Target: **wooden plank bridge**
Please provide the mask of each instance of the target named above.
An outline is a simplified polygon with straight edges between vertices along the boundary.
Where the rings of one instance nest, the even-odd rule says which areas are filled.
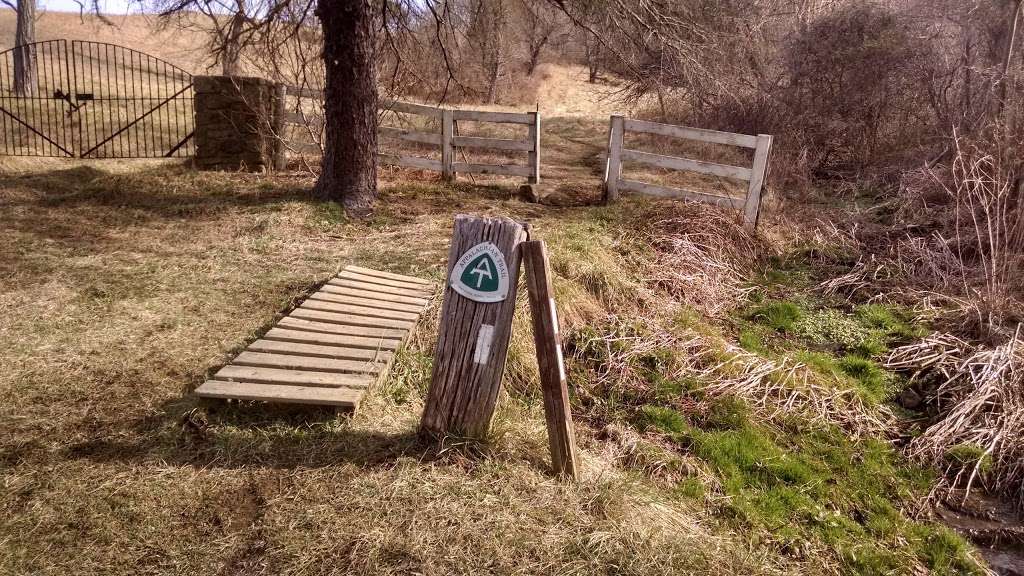
[[[348,266],[196,389],[199,397],[326,405],[356,408],[370,386],[386,377],[397,350],[408,339],[434,291],[433,284],[418,278],[352,266]]]

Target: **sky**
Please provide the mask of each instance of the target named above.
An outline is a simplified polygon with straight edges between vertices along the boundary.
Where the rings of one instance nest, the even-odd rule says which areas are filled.
[[[121,14],[138,11],[138,4],[127,0],[99,0],[102,13],[117,14]],[[73,0],[39,0],[38,7],[49,11],[54,11],[79,12],[80,8],[79,4]],[[91,6],[89,0],[83,0],[83,4],[85,4],[87,9]]]

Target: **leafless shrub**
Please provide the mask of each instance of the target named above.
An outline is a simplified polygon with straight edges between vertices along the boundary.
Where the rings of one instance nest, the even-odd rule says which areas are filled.
[[[1020,301],[1024,294],[1020,271],[1024,261],[1024,190],[1016,183],[1020,160],[997,144],[985,145],[954,137],[952,159],[949,164],[930,168],[905,180],[903,191],[905,201],[902,219],[919,223],[925,213],[931,221],[922,223],[932,229],[927,235],[907,235],[893,246],[892,255],[907,277],[922,287],[965,298],[972,303],[974,322],[981,335],[999,334],[1020,320]]]

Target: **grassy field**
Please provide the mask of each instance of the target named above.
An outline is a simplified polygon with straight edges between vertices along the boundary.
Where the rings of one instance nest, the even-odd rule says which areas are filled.
[[[341,573],[418,574],[700,574],[963,573],[977,570],[967,543],[918,514],[931,474],[908,464],[870,422],[885,415],[898,378],[881,370],[872,358],[921,331],[892,307],[847,309],[813,293],[814,279],[844,266],[841,255],[823,258],[821,247],[782,241],[791,231],[776,217],[757,240],[729,225],[721,212],[688,205],[631,200],[616,207],[531,205],[515,200],[511,187],[439,184],[411,173],[386,173],[380,208],[366,221],[347,221],[337,205],[309,200],[310,177],[196,173],[174,163],[64,163],[54,161],[21,169],[11,164],[0,178],[0,311],[0,475],[0,574],[312,574]],[[452,214],[458,212],[508,215],[529,221],[551,247],[585,472],[579,484],[566,484],[549,475],[541,405],[524,302],[517,317],[506,383],[491,439],[482,445],[422,443],[415,434],[429,373],[438,301],[387,383],[373,391],[357,414],[257,405],[203,405],[189,393],[210,372],[338,269],[352,263],[442,280]],[[743,384],[844,398],[846,416],[816,412],[809,402],[781,409],[744,392]],[[800,382],[782,374],[750,380],[750,369],[804,359]],[[576,201],[596,196],[596,186],[557,184],[565,198]]]
[[[480,179],[447,186],[422,173],[384,169],[378,210],[367,220],[348,220],[338,205],[311,200],[308,173],[260,175],[195,172],[183,164],[152,161],[71,163],[53,159],[0,162],[0,479],[0,574],[915,574],[982,573],[972,547],[930,518],[925,502],[934,477],[903,459],[890,425],[905,415],[892,403],[906,379],[881,367],[886,351],[929,332],[909,311],[889,302],[853,303],[829,295],[820,284],[848,271],[857,258],[843,235],[824,221],[827,206],[783,207],[770,200],[765,223],[755,237],[737,228],[732,214],[696,205],[629,198],[613,207],[596,206],[611,103],[574,68],[544,66],[538,92],[544,116],[544,179],[552,194],[545,205],[521,203],[508,181]],[[551,477],[525,295],[520,301],[499,410],[487,443],[425,442],[415,435],[430,374],[439,303],[437,298],[390,376],[354,415],[306,408],[200,402],[190,393],[201,381],[339,269],[351,263],[442,281],[454,213],[507,215],[529,222],[551,251],[584,474],[576,485]],[[38,37],[88,38],[127,44],[196,72],[204,65],[195,36],[150,34],[142,17],[126,17],[113,29],[73,15],[45,14]],[[719,185],[658,172],[637,175],[677,186]],[[636,146],[662,150],[665,143],[648,139]]]

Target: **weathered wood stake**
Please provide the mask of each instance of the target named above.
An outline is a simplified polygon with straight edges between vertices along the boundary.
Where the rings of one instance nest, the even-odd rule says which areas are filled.
[[[550,267],[544,241],[528,241],[521,244],[540,375],[544,401],[545,413],[553,471],[574,479],[578,477],[579,464],[575,443],[574,428],[569,403],[559,327],[550,276]]]
[[[511,331],[521,259],[520,244],[526,239],[526,231],[521,224],[506,218],[489,218],[457,215],[455,222],[448,263],[448,281],[442,309],[431,383],[420,427],[426,433],[483,439],[488,432],[501,384]],[[492,243],[500,253],[481,251],[481,243]],[[477,289],[472,298],[466,295],[468,289]],[[485,252],[499,261],[485,257]],[[452,272],[458,268],[459,272],[454,278]]]

